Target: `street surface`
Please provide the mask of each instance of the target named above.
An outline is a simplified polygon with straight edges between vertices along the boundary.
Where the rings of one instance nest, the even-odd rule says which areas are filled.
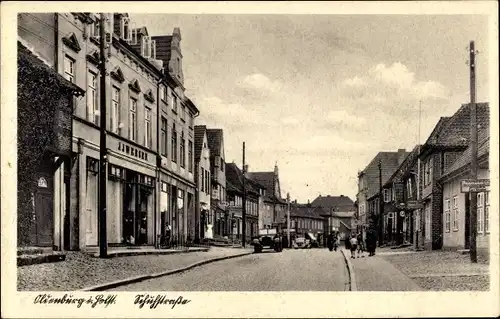
[[[183,273],[167,276],[115,288],[114,291],[340,291],[349,290],[349,280],[345,262],[340,251],[332,252],[325,248],[313,249],[285,250],[280,253],[264,251],[265,252],[212,263],[198,267]]]

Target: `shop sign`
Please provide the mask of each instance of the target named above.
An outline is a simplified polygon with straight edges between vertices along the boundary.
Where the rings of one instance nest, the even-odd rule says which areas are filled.
[[[472,179],[468,179],[466,180],[462,180],[461,183],[461,192],[466,193],[473,193],[484,192],[489,191],[490,187],[490,179],[478,179],[474,180]]]
[[[148,153],[140,149],[121,142],[118,142],[118,150],[123,153],[127,155],[135,157],[143,160],[148,161]]]

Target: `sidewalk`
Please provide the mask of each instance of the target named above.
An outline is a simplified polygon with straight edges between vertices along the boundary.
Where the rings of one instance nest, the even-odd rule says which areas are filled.
[[[363,258],[350,259],[350,251],[344,249],[344,252],[348,258],[353,268],[358,292],[359,291],[420,291],[424,290],[417,285],[414,281],[405,275],[390,263],[378,256],[368,257],[368,253],[364,253],[365,257]]]
[[[250,253],[253,250],[238,248],[226,248],[212,247],[208,252],[194,252],[164,255],[144,255],[104,259],[100,259],[81,252],[67,252],[66,260],[61,262],[25,266],[17,268],[17,290],[42,291],[46,290],[53,291],[79,290],[85,288],[140,275],[163,272],[189,266],[195,263],[215,258],[238,255],[246,252]]]
[[[489,266],[487,262],[471,264],[469,255],[462,255],[456,252],[432,251],[423,251],[403,254],[392,254],[376,253],[381,257],[390,263],[412,279],[425,290],[442,291],[487,291],[489,288]]]

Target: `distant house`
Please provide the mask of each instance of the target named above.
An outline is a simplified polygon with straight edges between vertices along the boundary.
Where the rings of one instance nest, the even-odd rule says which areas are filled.
[[[460,181],[469,178],[471,157],[471,149],[467,148],[457,159],[452,165],[445,170],[439,181],[443,189],[443,227],[442,231],[443,237],[443,249],[469,249],[469,226],[468,222],[470,214],[470,199],[468,193],[462,193],[460,187]],[[471,194],[477,197],[477,244],[478,252],[488,255],[488,251],[490,235],[490,219],[489,208],[490,204],[489,195],[489,191],[485,192]],[[490,179],[489,158],[489,154],[490,140],[488,126],[479,132],[478,137],[478,179]]]
[[[290,216],[292,233],[291,240],[297,236],[303,236],[310,239],[318,240],[319,243],[323,242],[325,217],[323,217],[326,213],[322,207],[315,207],[310,204],[298,204],[296,201],[290,204]]]
[[[378,214],[379,208],[379,198],[378,194],[380,190],[379,171],[378,163],[381,163],[382,179],[382,184],[389,180],[392,175],[409,153],[404,149],[400,149],[396,152],[379,152],[362,171],[358,172],[358,192],[356,198],[358,205],[357,220],[358,230],[365,230]]]
[[[261,211],[261,216],[259,219],[259,228],[268,225],[269,219],[271,219],[271,227],[275,227],[277,226],[281,229],[286,228],[286,216],[287,204],[286,200],[282,198],[280,184],[278,167],[276,163],[274,170],[270,172],[250,172],[248,169],[248,177],[252,180],[265,187],[263,191],[263,208]]]
[[[333,196],[329,195],[325,196],[320,195],[310,204],[314,207],[320,207],[324,210],[323,217],[326,221],[324,225],[323,238],[325,238],[328,233],[332,231],[338,231],[340,234],[342,239],[349,235],[353,231],[355,230],[355,216],[356,214],[354,202],[347,196],[342,195],[338,196]]]
[[[427,140],[422,146],[420,154],[421,166],[420,176],[422,177],[422,193],[424,225],[423,232],[425,249],[441,249],[443,245],[443,188],[439,181],[445,171],[447,171],[462,154],[469,145],[470,133],[470,104],[464,104],[460,108],[453,116],[441,118]],[[488,103],[477,103],[477,119],[478,127],[489,127],[489,107]]]

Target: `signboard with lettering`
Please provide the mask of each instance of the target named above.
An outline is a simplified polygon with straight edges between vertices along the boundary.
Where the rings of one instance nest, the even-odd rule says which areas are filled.
[[[488,179],[478,179],[476,180],[469,179],[465,180],[462,180],[460,186],[461,184],[461,192],[465,193],[472,192],[472,193],[485,192],[490,190],[490,180]]]

